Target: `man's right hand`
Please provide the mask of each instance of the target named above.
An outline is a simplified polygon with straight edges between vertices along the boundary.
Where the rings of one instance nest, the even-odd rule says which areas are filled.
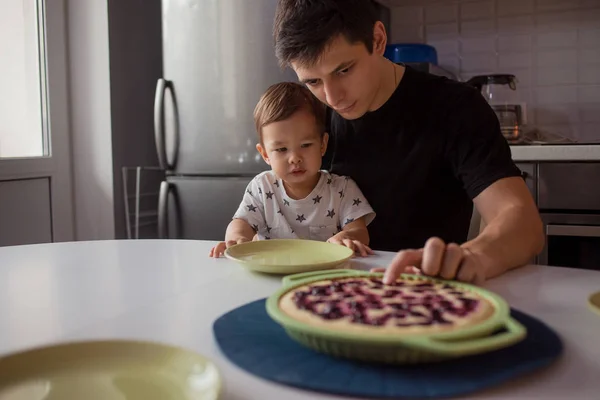
[[[245,238],[240,238],[236,240],[229,240],[225,242],[220,242],[212,248],[209,254],[209,257],[219,258],[223,255],[225,250],[230,247],[241,243],[248,242],[249,240]]]

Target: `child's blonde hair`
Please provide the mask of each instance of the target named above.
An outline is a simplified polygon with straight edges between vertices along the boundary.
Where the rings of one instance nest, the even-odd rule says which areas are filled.
[[[305,87],[297,83],[291,82],[283,82],[271,85],[261,97],[254,110],[254,120],[257,132],[262,143],[262,128],[268,124],[288,119],[295,113],[303,109],[309,111],[315,118],[315,122],[320,133],[323,135],[325,131],[325,106]]]

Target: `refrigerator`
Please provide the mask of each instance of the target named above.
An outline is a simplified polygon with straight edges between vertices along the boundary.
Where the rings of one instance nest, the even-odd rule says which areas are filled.
[[[289,69],[281,70],[274,55],[272,28],[277,0],[162,0],[162,15],[163,77],[157,81],[154,116],[155,138],[160,166],[166,173],[159,192],[158,223],[159,238],[179,239],[223,240],[226,228],[242,199],[246,186],[254,176],[268,168],[254,147],[259,140],[253,122],[254,107],[262,94],[271,84],[281,81],[297,81],[296,75]]]

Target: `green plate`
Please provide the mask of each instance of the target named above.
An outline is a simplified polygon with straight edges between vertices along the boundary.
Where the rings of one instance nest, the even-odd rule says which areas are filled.
[[[292,274],[302,272],[330,269],[343,265],[353,256],[353,251],[344,246],[318,241],[295,239],[277,239],[247,242],[230,247],[225,252],[226,257],[239,263],[250,270],[266,273],[277,274]]]
[[[590,309],[600,315],[600,292],[597,292],[589,296],[588,302]]]
[[[438,361],[486,352],[510,346],[524,339],[526,335],[526,328],[510,316],[510,309],[507,303],[499,296],[485,289],[468,284],[414,275],[403,274],[402,278],[446,283],[453,286],[474,292],[491,302],[495,312],[487,319],[479,323],[449,332],[439,332],[428,334],[393,336],[372,335],[354,332],[343,332],[310,326],[288,316],[279,310],[279,301],[281,297],[294,288],[317,281],[345,277],[382,277],[383,273],[373,273],[351,270],[337,270],[293,275],[284,278],[284,287],[270,296],[266,304],[267,311],[271,318],[284,327],[290,337],[302,344],[317,351],[335,356],[371,362],[379,362],[399,364],[407,364]],[[491,334],[503,328],[503,333]]]
[[[78,342],[34,349],[6,356],[0,358],[0,400],[121,400],[125,399],[132,400],[211,400],[218,399],[221,386],[221,380],[216,366],[209,360],[195,353],[178,348],[151,343],[128,341],[98,341],[96,342]]]

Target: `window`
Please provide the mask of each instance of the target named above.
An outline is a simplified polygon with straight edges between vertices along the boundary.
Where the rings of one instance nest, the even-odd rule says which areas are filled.
[[[48,156],[47,119],[45,44],[44,0],[3,0],[0,15],[0,74],[2,81],[0,96],[0,158],[27,158]]]

